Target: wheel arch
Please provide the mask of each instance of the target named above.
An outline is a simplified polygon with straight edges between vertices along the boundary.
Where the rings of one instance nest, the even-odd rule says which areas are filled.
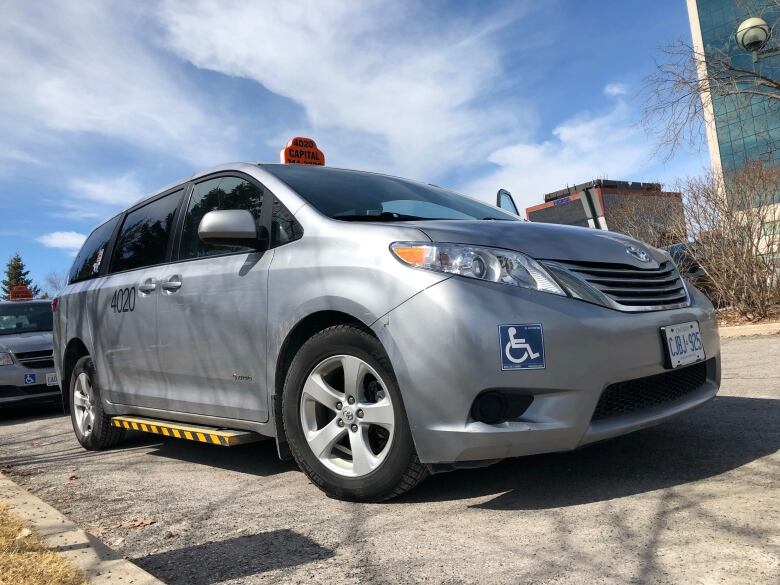
[[[70,412],[70,381],[74,367],[78,360],[85,356],[91,355],[85,344],[80,338],[73,338],[67,343],[65,351],[63,355],[62,370],[62,378],[60,381],[60,387],[62,398],[63,408],[66,414]]]

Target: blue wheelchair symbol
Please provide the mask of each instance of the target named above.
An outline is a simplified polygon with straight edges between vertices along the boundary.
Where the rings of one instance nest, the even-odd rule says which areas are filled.
[[[520,325],[499,325],[499,337],[501,353],[501,370],[530,369],[545,369],[545,363],[542,324],[524,324]]]
[[[36,374],[25,374],[24,377],[24,384],[27,385],[35,384],[36,382]]]

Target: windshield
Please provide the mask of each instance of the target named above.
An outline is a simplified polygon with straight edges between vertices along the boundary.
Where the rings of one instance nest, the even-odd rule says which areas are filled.
[[[287,184],[320,212],[332,218],[349,221],[461,220],[499,220],[516,221],[520,218],[489,205],[485,204],[448,190],[395,177],[355,171],[299,165],[264,165],[263,168]]]
[[[53,325],[53,317],[50,303],[27,303],[21,302],[15,303],[0,304],[0,335],[6,335],[33,332],[51,332]]]

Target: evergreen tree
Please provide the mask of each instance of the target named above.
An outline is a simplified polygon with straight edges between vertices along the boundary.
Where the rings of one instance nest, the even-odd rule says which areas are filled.
[[[24,285],[28,287],[35,297],[39,296],[40,292],[40,288],[32,283],[32,279],[29,276],[29,272],[26,268],[18,251],[14,256],[11,257],[7,264],[5,272],[5,277],[0,284],[2,288],[0,294],[3,300],[9,300],[11,291],[15,286]]]

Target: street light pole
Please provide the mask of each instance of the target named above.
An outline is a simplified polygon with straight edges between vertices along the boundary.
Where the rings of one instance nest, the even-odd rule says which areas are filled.
[[[774,56],[780,54],[780,47],[775,49],[758,52],[752,52],[752,57],[753,63],[757,63],[759,60]]]

